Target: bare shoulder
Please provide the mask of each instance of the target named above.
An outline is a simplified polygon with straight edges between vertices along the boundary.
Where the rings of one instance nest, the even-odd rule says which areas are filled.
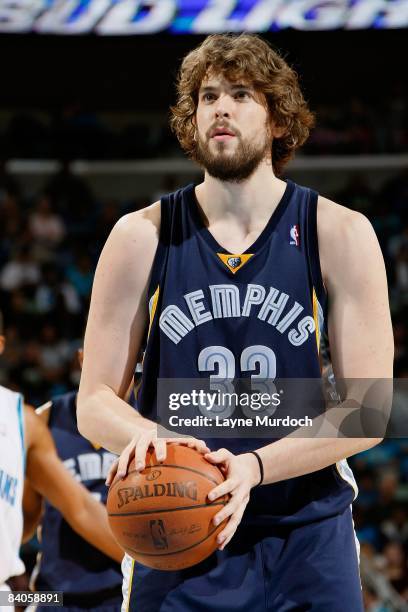
[[[35,410],[32,406],[24,405],[25,435],[25,443],[28,460],[27,463],[27,469],[32,468],[32,458],[51,450],[55,453],[55,449],[52,437],[47,425],[42,418],[36,414]]]
[[[130,243],[142,243],[146,245],[151,242],[157,244],[159,233],[161,212],[160,201],[158,201],[140,210],[128,214],[121,217],[114,227],[113,232],[123,239]]]
[[[323,277],[326,287],[333,278],[333,272],[340,271],[342,275],[353,271],[353,267],[363,267],[372,257],[378,259],[382,264],[382,256],[374,229],[366,216],[334,202],[325,197],[319,196],[317,214],[317,224],[320,260]]]
[[[103,248],[97,268],[95,278],[97,282],[103,277],[108,280],[115,277],[117,283],[127,283],[129,291],[133,291],[136,285],[144,284],[150,271],[158,245],[160,225],[160,201],[155,203],[143,209],[127,214],[120,218],[113,228]],[[112,291],[113,286],[109,285]]]
[[[350,209],[337,203],[319,195],[317,219],[319,238],[332,240],[336,241],[336,235],[339,235],[339,241],[347,237],[352,237],[361,232],[373,233],[373,229],[370,222],[366,216],[359,212]]]
[[[24,412],[25,434],[25,442],[27,452],[31,448],[38,438],[39,432],[42,428],[41,426],[43,425],[42,420],[37,416],[33,407],[27,404],[24,404]]]

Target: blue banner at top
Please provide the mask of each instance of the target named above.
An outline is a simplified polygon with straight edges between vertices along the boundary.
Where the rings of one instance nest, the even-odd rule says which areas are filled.
[[[175,34],[205,34],[219,32],[264,32],[291,29],[310,31],[342,29],[350,30],[376,28],[381,29],[404,28],[408,26],[408,0],[113,0],[0,0],[0,33],[21,33],[32,32],[64,35],[94,33],[101,35],[143,35],[164,32]]]

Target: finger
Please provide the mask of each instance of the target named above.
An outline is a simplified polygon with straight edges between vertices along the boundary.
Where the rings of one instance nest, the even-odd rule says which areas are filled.
[[[184,438],[180,437],[180,438],[175,437],[171,437],[169,438],[165,438],[167,443],[171,444],[188,445],[189,441],[190,442],[192,441],[188,438]]]
[[[231,515],[229,520],[225,526],[223,531],[218,535],[222,537],[219,539],[224,539],[233,533],[241,520],[244,512],[248,502],[244,499],[239,503],[235,506],[235,510]]]
[[[194,440],[194,446],[200,453],[205,454],[210,453],[211,451],[211,449],[209,448],[204,440]]]
[[[204,454],[210,452],[210,449],[203,440],[199,440],[192,437],[186,438],[167,438],[168,443],[174,443],[187,446],[191,448],[194,448],[200,452]]]
[[[213,518],[213,524],[217,526],[230,516],[237,511],[240,506],[242,502],[242,498],[239,498],[235,496],[230,498],[230,500]]]
[[[119,457],[118,462],[118,467],[117,472],[112,484],[113,484],[125,477],[127,473],[129,464],[134,453],[134,439],[124,449]]]
[[[208,493],[208,498],[210,502],[222,496],[232,492],[238,485],[238,482],[233,478],[225,480],[222,484],[218,485]]]
[[[119,462],[119,458],[118,458],[113,461],[111,466],[108,472],[105,483],[109,487],[113,481],[115,475],[117,471]]]
[[[151,443],[156,440],[155,433],[151,432],[142,435],[138,440],[135,449],[135,467],[137,471],[142,471],[145,467],[146,457],[147,451]]]
[[[232,538],[236,531],[241,521],[247,504],[243,502],[238,509],[231,517],[228,523],[224,529],[218,534],[217,539],[217,544],[219,544],[219,549],[222,551]]]
[[[215,464],[220,463],[226,461],[232,457],[233,455],[231,452],[224,448],[222,448],[212,452],[205,454],[205,458],[210,462]]]
[[[155,450],[157,461],[161,462],[165,460],[167,455],[166,442],[167,441],[163,438],[158,438],[155,440],[153,440],[153,446]]]

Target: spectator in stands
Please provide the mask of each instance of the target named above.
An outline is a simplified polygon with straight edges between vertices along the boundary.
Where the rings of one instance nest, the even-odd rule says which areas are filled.
[[[40,281],[40,268],[32,255],[31,248],[27,245],[19,248],[14,256],[3,268],[0,275],[0,286],[3,290],[10,291],[17,289],[26,285],[34,285]]]
[[[12,251],[16,246],[17,243],[22,244],[22,235],[26,226],[23,215],[21,204],[16,195],[10,192],[4,192],[2,196],[0,203],[0,265],[8,260]]]
[[[68,266],[66,273],[66,277],[76,290],[80,298],[85,301],[89,297],[92,287],[94,271],[93,265],[90,257],[86,251],[81,251],[76,254],[74,262]]]
[[[366,612],[393,612],[392,608],[390,607],[382,601],[373,588],[366,588],[363,594],[365,596],[363,597],[364,601],[364,608]]]
[[[61,316],[65,313],[68,318],[71,315],[80,315],[82,309],[80,300],[77,292],[73,286],[64,279],[60,270],[54,263],[47,263],[42,266],[41,280],[37,288],[35,295],[36,309],[39,314],[44,314],[51,315],[56,319],[61,320]]]
[[[404,362],[408,357],[408,345],[407,322],[408,310],[406,309],[400,311],[394,318],[394,323],[393,327],[394,331],[395,355],[395,363],[398,369],[399,368],[399,364]],[[395,374],[398,376],[400,374]]]
[[[80,176],[72,174],[70,170],[70,165],[68,160],[61,161],[61,170],[50,179],[44,190],[50,197],[55,204],[55,209],[57,213],[61,214],[64,220],[67,230],[71,236],[82,235],[92,231],[93,225],[95,221],[95,206],[92,194],[89,185]]]
[[[58,246],[61,242],[65,235],[65,227],[62,218],[57,214],[53,210],[50,197],[46,194],[42,194],[39,199],[34,210],[29,217],[29,226],[34,240],[46,248],[52,248]]]
[[[407,589],[408,583],[408,577],[407,560],[402,544],[396,541],[391,541],[385,545],[383,552],[384,566],[385,573],[390,583],[399,594],[403,593]]]
[[[8,383],[10,387],[15,390],[19,390],[24,389],[30,397],[35,405],[40,403],[42,397],[46,394],[49,387],[43,376],[43,372],[41,366],[41,346],[37,340],[29,340],[23,343],[21,358],[17,366],[10,370]]]
[[[67,339],[59,335],[57,328],[52,324],[48,323],[43,326],[40,335],[40,356],[39,361],[44,379],[49,382],[56,384],[62,378],[66,368],[71,360],[73,351],[71,346]]]
[[[384,520],[380,527],[384,539],[396,542],[406,546],[408,543],[408,512],[406,507],[401,503],[393,507],[390,513],[390,516]]]

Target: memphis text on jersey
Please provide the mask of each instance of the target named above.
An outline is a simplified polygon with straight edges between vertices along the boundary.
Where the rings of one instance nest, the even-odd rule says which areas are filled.
[[[231,284],[217,284],[208,286],[211,297],[210,305],[206,304],[204,293],[202,289],[188,293],[183,296],[189,311],[190,317],[185,314],[178,306],[173,304],[165,307],[160,316],[159,325],[164,334],[177,345],[192,329],[211,320],[238,317],[255,317],[273,327],[281,334],[286,334],[289,342],[294,346],[301,346],[315,331],[315,323],[313,317],[308,315],[302,316],[304,309],[302,305],[285,293],[273,287],[266,288],[258,284],[248,284],[243,302],[241,298],[238,286]]]

